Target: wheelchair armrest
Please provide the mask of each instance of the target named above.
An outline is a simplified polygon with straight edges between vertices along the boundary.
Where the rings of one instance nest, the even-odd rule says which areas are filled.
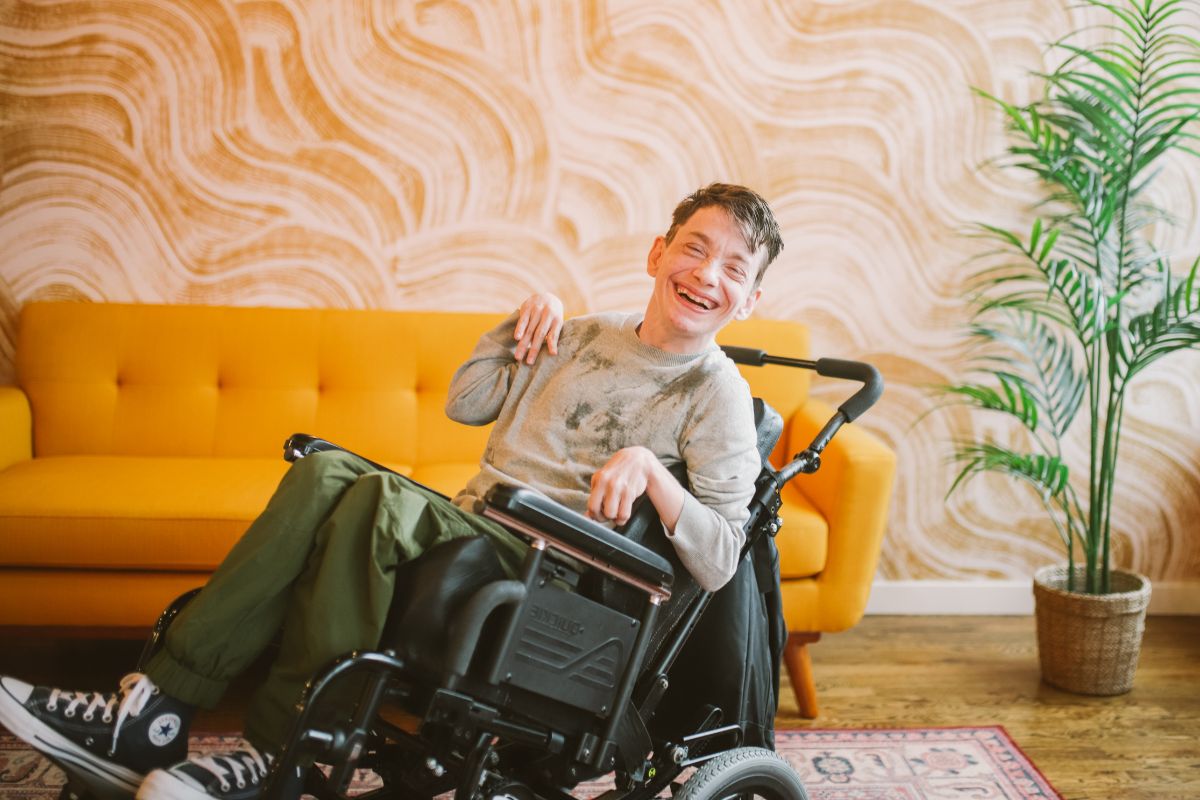
[[[654,552],[534,491],[505,484],[498,484],[490,489],[485,498],[487,509],[493,509],[553,538],[557,539],[569,547],[600,560],[645,582],[665,588],[671,587],[674,578],[672,567],[666,559]]]

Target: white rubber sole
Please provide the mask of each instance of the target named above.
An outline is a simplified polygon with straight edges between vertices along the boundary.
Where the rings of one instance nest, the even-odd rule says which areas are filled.
[[[133,796],[143,779],[143,775],[98,757],[59,733],[28,712],[12,691],[28,688],[28,684],[5,677],[0,683],[0,721],[10,732],[50,758],[67,773],[69,779],[80,781],[101,798],[128,798]]]
[[[150,772],[143,781],[136,795],[136,800],[214,800],[202,789],[195,788],[186,781],[165,769],[157,769]]]

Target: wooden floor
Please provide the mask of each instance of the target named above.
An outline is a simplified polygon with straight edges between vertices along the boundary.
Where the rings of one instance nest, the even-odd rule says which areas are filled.
[[[814,722],[798,719],[795,700],[784,692],[777,727],[877,727],[1001,725],[1067,800],[1200,800],[1200,617],[1149,617],[1134,690],[1126,695],[1106,698],[1078,696],[1054,689],[1040,682],[1033,617],[901,617],[871,616],[850,631],[825,637],[811,648],[822,714]]]
[[[849,632],[825,637],[811,649],[822,712],[816,721],[801,720],[786,686],[777,726],[819,728],[1002,725],[1067,800],[1200,800],[1200,617],[1150,617],[1135,687],[1128,695],[1110,698],[1079,697],[1047,687],[1039,680],[1033,622],[1030,617],[896,617],[870,616]],[[0,673],[73,689],[115,687],[116,680],[136,659],[140,644],[128,641],[68,641],[7,636],[0,637]],[[236,729],[250,680],[240,683],[217,711],[201,714],[193,730],[220,731]]]

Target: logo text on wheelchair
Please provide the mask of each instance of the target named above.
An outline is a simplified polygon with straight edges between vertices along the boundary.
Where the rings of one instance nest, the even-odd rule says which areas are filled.
[[[534,605],[530,610],[530,618],[536,622],[572,636],[577,636],[585,630],[584,623],[543,607]]]

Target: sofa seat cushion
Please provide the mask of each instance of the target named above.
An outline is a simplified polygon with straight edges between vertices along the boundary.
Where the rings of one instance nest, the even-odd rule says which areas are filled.
[[[794,482],[786,485],[781,495],[783,503],[780,515],[784,523],[776,538],[776,543],[780,553],[780,571],[782,580],[812,577],[818,574],[825,568],[828,549],[829,526],[825,518],[805,496],[797,490]]]
[[[0,472],[0,564],[17,567],[208,571],[216,567],[249,524],[261,512],[289,465],[281,458],[269,459],[200,457],[62,456],[25,460]],[[443,463],[412,469],[399,464],[391,467],[451,496],[478,470],[477,464]]]
[[[212,570],[263,507],[289,465],[280,459],[132,457],[122,456],[60,456],[21,461],[0,473],[0,527],[7,532],[0,540],[0,562],[8,566],[172,570]]]

